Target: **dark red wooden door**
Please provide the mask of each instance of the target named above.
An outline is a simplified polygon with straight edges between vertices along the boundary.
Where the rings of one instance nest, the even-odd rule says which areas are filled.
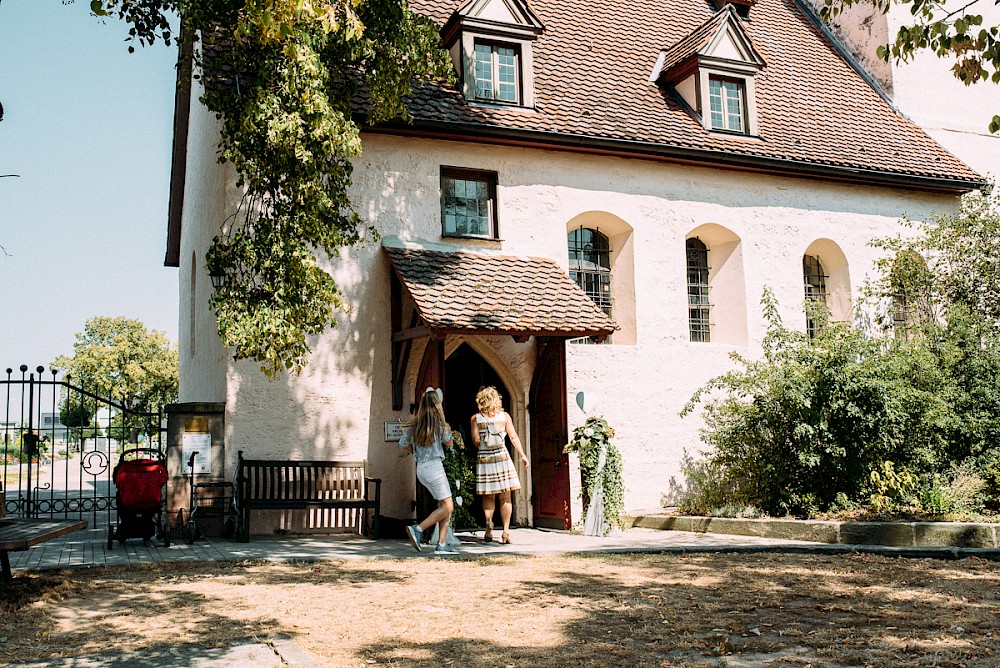
[[[571,528],[569,471],[567,455],[563,454],[563,448],[567,442],[567,424],[565,342],[561,338],[540,343],[539,355],[532,383],[530,402],[531,424],[531,440],[534,519],[536,526],[563,529]]]

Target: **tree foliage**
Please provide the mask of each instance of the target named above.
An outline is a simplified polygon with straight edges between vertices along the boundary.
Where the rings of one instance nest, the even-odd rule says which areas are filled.
[[[877,299],[889,300],[904,290],[908,300],[916,302],[914,311],[924,324],[934,326],[949,310],[956,315],[963,310],[980,318],[996,327],[1000,327],[1000,254],[997,249],[1000,242],[1000,204],[994,188],[990,187],[964,195],[958,213],[933,215],[927,223],[902,222],[917,233],[876,241],[874,245],[886,252],[876,266],[882,279],[872,283],[869,294]]]
[[[953,75],[968,86],[981,81],[1000,84],[1000,26],[984,24],[984,17],[981,9],[989,4],[1000,5],[997,0],[973,0],[969,2],[947,3],[942,0],[897,0],[896,4],[908,5],[913,21],[901,26],[892,42],[878,47],[876,55],[885,60],[910,61],[919,51],[929,50],[939,57],[952,57],[956,60],[952,69]],[[826,19],[836,16],[846,6],[862,3],[872,3],[881,13],[888,13],[894,0],[826,0],[820,14]],[[990,132],[1000,132],[1000,115],[995,115],[990,124]]]
[[[52,361],[52,368],[61,371],[69,382],[95,395],[125,406],[142,407],[151,410],[174,401],[178,391],[178,361],[177,350],[161,332],[148,330],[142,322],[124,317],[95,317],[86,321],[83,332],[77,333],[72,356],[61,356]],[[66,406],[67,411],[74,409],[78,398]]]
[[[368,123],[407,116],[404,100],[414,83],[453,75],[434,23],[412,13],[403,0],[93,0],[94,13],[121,18],[130,24],[130,38],[144,44],[172,40],[167,15],[178,12],[185,36],[203,35],[197,60],[207,85],[202,101],[221,121],[219,160],[235,167],[242,199],[235,215],[223,222],[206,257],[209,269],[226,273],[227,281],[212,297],[221,337],[237,359],[255,359],[271,378],[283,370],[301,371],[310,350],[308,337],[336,324],[335,311],[345,306],[339,288],[320,262],[377,235],[353,209],[348,196],[353,158],[361,153],[360,130],[352,115],[359,90],[363,92]]]

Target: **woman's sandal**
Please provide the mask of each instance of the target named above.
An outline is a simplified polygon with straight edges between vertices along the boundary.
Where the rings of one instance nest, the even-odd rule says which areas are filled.
[[[503,532],[501,538],[501,544],[512,544],[509,533],[507,532]]]
[[[492,533],[493,526],[492,522],[487,521],[483,539],[484,539],[484,542],[492,542],[493,538]]]

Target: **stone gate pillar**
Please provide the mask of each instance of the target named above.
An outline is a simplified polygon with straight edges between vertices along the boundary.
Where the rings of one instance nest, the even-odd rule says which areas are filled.
[[[167,405],[167,466],[169,478],[168,487],[167,516],[171,526],[178,526],[178,521],[186,521],[190,504],[190,488],[187,464],[192,453],[198,452],[195,462],[195,482],[204,482],[232,480],[225,470],[225,432],[224,425],[225,403],[179,403]]]

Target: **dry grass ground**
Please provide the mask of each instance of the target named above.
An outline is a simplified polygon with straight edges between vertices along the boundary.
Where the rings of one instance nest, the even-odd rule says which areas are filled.
[[[329,666],[642,666],[983,666],[1000,666],[1000,564],[971,558],[955,562],[861,556],[760,555],[654,555],[347,561],[313,564],[157,565],[146,568],[110,569],[18,576],[19,583],[0,592],[0,657],[15,662],[110,651],[142,651],[190,643],[217,647],[286,634]]]

